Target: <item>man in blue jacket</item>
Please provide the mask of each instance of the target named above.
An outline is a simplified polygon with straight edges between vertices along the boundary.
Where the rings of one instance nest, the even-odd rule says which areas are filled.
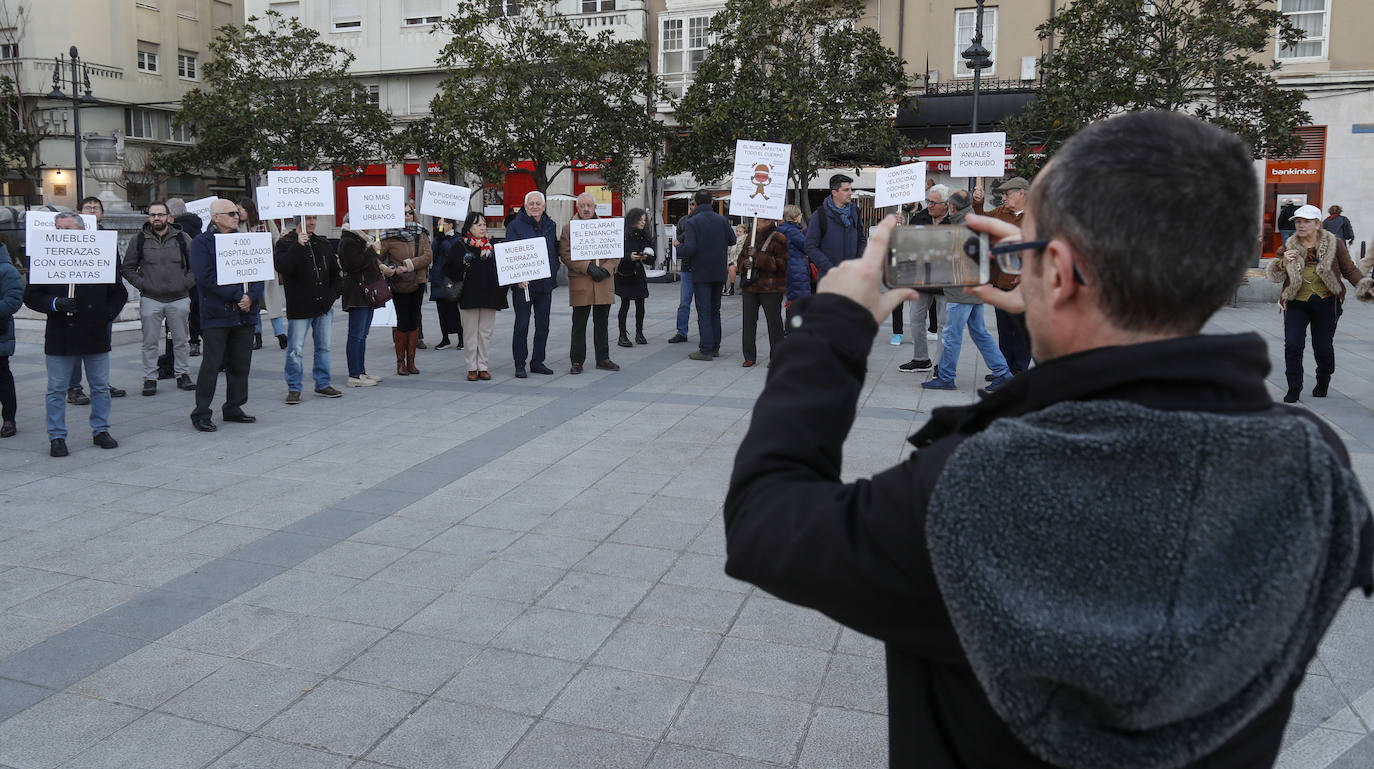
[[[243,411],[248,395],[248,378],[251,362],[254,321],[263,297],[263,282],[218,284],[215,235],[238,232],[238,207],[231,201],[221,198],[211,203],[211,227],[192,241],[190,261],[199,297],[203,354],[197,379],[195,408],[191,414],[192,425],[198,430],[209,433],[218,429],[211,419],[211,407],[221,366],[225,369],[226,397],[221,415],[225,421],[251,423],[257,420]]]
[[[557,224],[545,215],[546,203],[544,195],[536,190],[525,195],[524,205],[506,229],[506,242],[539,237],[544,238],[547,246],[551,277],[517,284],[511,292],[515,313],[515,321],[512,342],[516,378],[527,378],[526,361],[528,357],[528,370],[540,374],[550,375],[554,373],[545,363],[552,294],[559,265],[557,231]],[[529,353],[527,338],[532,310],[535,326],[533,355]]]
[[[844,261],[859,257],[863,253],[867,240],[867,234],[857,212],[857,205],[851,202],[853,194],[852,178],[842,174],[836,174],[830,178],[829,186],[831,191],[819,210],[814,213],[807,229],[805,250],[811,261],[817,265],[820,277],[824,277],[831,268]]]
[[[708,190],[698,190],[694,196],[695,208],[683,223],[678,251],[682,257],[691,260],[694,301],[698,316],[700,348],[687,356],[692,360],[709,361],[719,356],[722,333],[720,312],[721,294],[727,275],[727,249],[736,242],[736,235],[728,220],[711,209],[712,196]]]

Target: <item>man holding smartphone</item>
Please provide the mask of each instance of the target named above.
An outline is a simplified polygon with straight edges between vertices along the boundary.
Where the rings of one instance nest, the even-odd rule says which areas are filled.
[[[1306,667],[1351,589],[1374,595],[1374,524],[1345,447],[1330,427],[1306,410],[1273,402],[1266,379],[1271,366],[1266,344],[1258,334],[1204,335],[1201,327],[1229,298],[1252,258],[1261,206],[1250,146],[1233,133],[1176,112],[1117,115],[1087,127],[1061,147],[1031,186],[1023,230],[988,217],[970,216],[969,226],[992,235],[1002,268],[1023,278],[1009,293],[986,285],[970,289],[986,302],[1026,317],[1038,366],[972,405],[937,409],[911,440],[917,452],[873,478],[842,481],[843,445],[852,426],[877,325],[913,290],[879,291],[878,282],[894,218],[878,227],[863,258],[836,267],[801,306],[739,450],[724,508],[728,573],[886,643],[891,767],[1268,767],[1275,761]],[[1228,190],[1228,206],[1211,206],[1217,188]]]

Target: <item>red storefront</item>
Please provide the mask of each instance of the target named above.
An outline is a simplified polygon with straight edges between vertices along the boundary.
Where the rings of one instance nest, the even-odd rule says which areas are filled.
[[[1274,257],[1282,239],[1276,229],[1277,213],[1284,199],[1292,199],[1302,204],[1310,204],[1322,209],[1326,126],[1301,127],[1295,131],[1304,141],[1304,147],[1295,158],[1286,160],[1265,160],[1263,203],[1263,257]]]

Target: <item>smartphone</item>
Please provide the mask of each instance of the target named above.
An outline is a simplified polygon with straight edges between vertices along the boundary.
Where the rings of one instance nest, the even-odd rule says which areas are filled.
[[[979,285],[989,282],[990,272],[988,239],[986,233],[976,233],[962,225],[918,226],[897,226],[892,232],[883,271],[883,283],[889,288],[936,288]]]

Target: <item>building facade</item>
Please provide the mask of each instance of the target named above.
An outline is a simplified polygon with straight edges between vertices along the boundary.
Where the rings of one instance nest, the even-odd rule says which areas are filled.
[[[5,0],[0,3],[0,71],[16,82],[23,115],[11,114],[11,119],[27,121],[29,129],[41,137],[37,155],[40,166],[37,186],[13,174],[5,186],[11,204],[42,203],[75,207],[78,202],[75,174],[76,133],[69,49],[75,46],[84,65],[77,87],[82,139],[82,185],[85,195],[98,195],[108,202],[127,201],[138,207],[158,197],[179,196],[190,199],[242,186],[231,179],[195,176],[168,177],[157,174],[148,164],[148,152],[155,147],[193,141],[190,131],[174,129],[171,121],[184,94],[199,84],[199,74],[217,25],[243,22],[243,0],[114,0],[97,4],[88,0],[47,0],[36,2]],[[61,78],[53,79],[56,57],[61,57]],[[56,85],[64,98],[51,98]],[[85,99],[88,81],[90,100]]]

